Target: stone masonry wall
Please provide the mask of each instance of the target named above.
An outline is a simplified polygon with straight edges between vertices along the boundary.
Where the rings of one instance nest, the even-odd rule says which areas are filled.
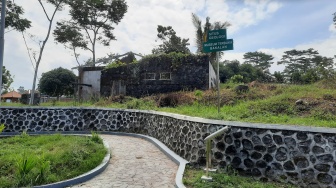
[[[108,97],[112,95],[113,93],[112,89],[116,81],[122,81],[126,88],[126,95],[136,97],[145,96],[158,93],[164,93],[185,90],[189,90],[200,89],[204,90],[209,88],[209,69],[211,65],[209,65],[209,58],[206,56],[197,56],[191,55],[183,58],[179,61],[175,60],[165,56],[154,58],[149,58],[148,60],[133,64],[129,64],[126,66],[121,66],[107,69],[102,71],[101,78],[101,96]],[[169,73],[171,77],[168,79],[160,79],[160,73]],[[155,76],[151,79],[147,79],[145,75],[149,73]]]
[[[336,187],[336,133],[334,129],[256,124],[210,120],[160,112],[131,110],[79,108],[12,108],[0,107],[0,123],[4,123],[6,127],[4,132],[19,132],[26,131],[30,132],[69,131],[117,131],[144,134],[158,139],[179,155],[195,165],[205,166],[205,149],[204,138],[224,126],[231,126],[229,133],[216,137],[212,144],[212,161],[214,166],[224,168],[229,165],[243,174],[253,176],[264,181],[275,180],[293,183],[301,186],[314,187]]]

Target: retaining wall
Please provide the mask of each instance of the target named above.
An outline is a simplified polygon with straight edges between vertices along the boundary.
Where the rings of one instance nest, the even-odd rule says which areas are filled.
[[[135,110],[80,108],[26,108],[0,107],[0,123],[4,123],[6,127],[4,132],[17,132],[26,131],[30,132],[49,131],[112,131],[143,134],[158,139],[171,149],[194,165],[205,166],[205,149],[204,138],[224,126],[231,126],[230,131],[225,135],[217,137],[212,144],[212,161],[214,166],[224,168],[231,166],[241,173],[252,176],[265,181],[269,179],[293,183],[301,186],[316,187],[336,187],[336,129],[274,125],[258,124],[210,120],[160,112]]]

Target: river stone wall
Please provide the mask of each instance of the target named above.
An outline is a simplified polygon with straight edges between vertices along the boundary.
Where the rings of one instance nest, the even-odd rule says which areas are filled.
[[[226,134],[215,138],[212,144],[212,161],[214,166],[221,168],[232,167],[242,174],[253,176],[261,180],[275,180],[293,183],[297,185],[311,187],[336,187],[336,133],[335,129],[257,124],[233,122],[210,120],[160,112],[132,110],[80,108],[22,108],[0,107],[0,122],[6,125],[4,132],[20,132],[24,131],[33,132],[66,131],[115,131],[144,134],[156,138],[165,144],[171,149],[194,165],[205,166],[205,149],[204,138],[224,126],[230,126],[230,131]]]

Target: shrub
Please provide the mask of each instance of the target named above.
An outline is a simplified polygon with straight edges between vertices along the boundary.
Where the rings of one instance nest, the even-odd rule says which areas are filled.
[[[244,79],[244,77],[243,76],[238,74],[239,75],[235,75],[230,78],[230,82],[235,83],[243,83]]]
[[[0,134],[5,128],[4,124],[1,124],[0,127]]]

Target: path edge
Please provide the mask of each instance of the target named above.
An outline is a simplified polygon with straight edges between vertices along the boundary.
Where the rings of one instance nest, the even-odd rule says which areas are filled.
[[[42,185],[36,186],[32,186],[35,188],[62,188],[67,187],[85,182],[93,178],[98,175],[105,170],[109,163],[111,156],[109,144],[103,139],[102,138],[104,146],[107,150],[107,153],[100,164],[98,166],[91,170],[83,174],[78,176],[71,179],[66,180],[49,184]],[[82,133],[74,132],[71,133],[67,132],[30,132],[26,134],[33,135],[37,135],[60,134],[66,135],[83,136],[91,136],[89,135],[83,135],[86,134],[92,134],[89,132],[80,132]],[[0,137],[7,137],[12,136],[19,135],[21,134],[11,134],[1,133]]]
[[[165,145],[162,142],[155,138],[145,135],[132,133],[116,132],[97,132],[100,134],[114,135],[121,136],[130,136],[138,138],[142,138],[150,142],[156,146],[161,151],[176,164],[178,165],[178,169],[176,173],[175,180],[175,187],[180,188],[185,188],[184,184],[183,183],[183,176],[185,169],[186,164],[189,163],[189,162],[181,157],[171,150]]]

